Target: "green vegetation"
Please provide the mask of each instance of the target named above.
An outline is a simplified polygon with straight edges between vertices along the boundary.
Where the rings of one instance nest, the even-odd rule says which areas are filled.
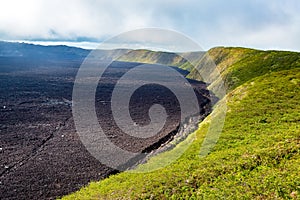
[[[95,182],[75,193],[65,197],[62,199],[300,199],[300,103],[300,54],[289,52],[261,51],[239,48],[216,48],[209,51],[221,72],[229,89],[226,99],[228,108],[222,134],[217,143],[208,156],[200,158],[199,153],[207,131],[211,122],[211,116],[221,111],[217,105],[212,114],[199,124],[199,129],[188,137],[186,141],[180,144],[174,149],[154,157],[146,164],[139,166],[138,170],[145,170],[152,165],[159,165],[164,158],[174,155],[178,149],[183,147],[187,141],[196,138],[180,158],[168,166],[156,171],[145,173],[138,173],[124,172],[110,177],[100,182]]]
[[[163,52],[159,52],[147,50],[132,50],[125,54],[119,58],[117,59],[120,61],[137,62],[155,64],[161,64],[180,67],[182,69],[190,71],[192,69],[192,65],[185,59],[189,59],[192,62],[201,58],[204,53],[205,52],[197,52],[179,53]]]
[[[227,89],[231,90],[251,79],[266,74],[282,70],[286,70],[294,68],[300,66],[300,54],[296,52],[278,51],[263,51],[251,49],[243,48],[236,48],[230,47],[226,48],[222,47],[218,47],[212,49],[207,52],[211,59],[215,62],[221,76],[225,83]],[[202,79],[198,74],[196,69],[193,69],[188,77],[195,79]]]

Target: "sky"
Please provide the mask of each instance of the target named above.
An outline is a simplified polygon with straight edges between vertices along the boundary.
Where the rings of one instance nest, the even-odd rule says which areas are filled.
[[[121,33],[135,29],[152,27],[173,30],[179,32],[196,41],[203,49],[207,50],[216,46],[240,46],[261,49],[274,49],[300,51],[300,0],[294,0],[179,0],[107,0],[1,0],[0,13],[0,40],[11,41],[28,41],[32,43],[53,44],[66,44],[88,48],[93,48],[99,43]]]

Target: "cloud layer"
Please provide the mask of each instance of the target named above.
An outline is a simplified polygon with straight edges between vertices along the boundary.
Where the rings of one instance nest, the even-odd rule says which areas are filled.
[[[267,0],[263,1],[255,0],[230,0],[226,1],[216,0],[188,0],[184,1],[178,0],[153,0],[149,1],[133,0],[128,1],[114,0],[25,0],[5,0],[1,3],[0,12],[0,39],[6,40],[83,41],[101,41],[117,34],[139,28],[152,27],[172,29],[183,33],[195,40],[206,49],[216,46],[244,46],[265,49],[284,49],[300,51],[300,1],[296,0],[283,1],[277,0]]]

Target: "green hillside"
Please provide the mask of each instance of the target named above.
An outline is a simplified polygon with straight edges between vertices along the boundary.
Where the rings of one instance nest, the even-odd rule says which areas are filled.
[[[186,140],[197,137],[180,158],[170,165],[159,170],[146,173],[138,173],[124,172],[110,177],[100,182],[95,182],[75,193],[65,197],[62,199],[300,199],[300,193],[300,73],[300,53],[275,51],[262,51],[240,48],[214,48],[208,52],[215,62],[225,81],[228,92],[225,99],[220,101],[227,101],[227,111],[226,118],[222,133],[216,145],[207,157],[199,157],[200,148],[204,140],[211,121],[212,116],[222,112],[222,108],[217,105],[210,116],[199,124],[199,129],[190,135]],[[154,157],[146,164],[140,166],[138,170],[146,169],[154,165],[159,165],[164,158],[176,153],[188,141],[183,141],[174,149]],[[202,78],[193,70],[189,76],[198,79]],[[211,87],[221,80],[212,79]]]
[[[129,51],[122,56],[117,60],[124,61],[137,62],[155,64],[162,64],[172,66],[176,66],[186,70],[190,71],[192,66],[190,64],[185,58],[189,59],[190,61],[199,60],[204,54],[204,52],[195,52],[181,53],[161,52],[154,51],[148,50],[131,50],[133,51]]]
[[[227,89],[231,90],[251,79],[260,76],[273,72],[295,68],[300,66],[300,54],[296,52],[280,51],[264,51],[244,48],[222,47],[217,47],[206,52],[215,63],[225,83]],[[198,74],[196,69],[193,69],[188,77],[194,79],[202,79]]]

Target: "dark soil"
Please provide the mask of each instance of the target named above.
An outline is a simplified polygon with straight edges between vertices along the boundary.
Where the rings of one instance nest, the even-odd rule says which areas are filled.
[[[0,90],[1,94],[0,99],[0,199],[53,199],[73,192],[92,181],[100,180],[117,171],[105,166],[89,154],[81,142],[76,132],[72,117],[71,102],[73,84],[77,70],[80,65],[80,61],[59,61],[46,63],[39,61],[5,58],[1,57],[0,62]],[[126,135],[115,125],[110,109],[110,103],[111,93],[117,80],[131,68],[137,65],[137,63],[125,63],[115,62],[106,72],[97,89],[96,98],[96,108],[99,121],[104,130],[114,143],[124,149],[134,152],[149,152],[170,139],[178,128],[180,121],[180,107],[176,98],[168,89],[159,85],[151,84],[140,88],[134,94],[130,102],[130,114],[135,122],[142,125],[149,123],[148,111],[151,105],[157,103],[164,106],[168,115],[166,124],[160,133],[147,139],[141,139]],[[207,115],[210,110],[210,103],[209,94],[204,83],[195,81],[191,81],[197,94],[202,116]]]

